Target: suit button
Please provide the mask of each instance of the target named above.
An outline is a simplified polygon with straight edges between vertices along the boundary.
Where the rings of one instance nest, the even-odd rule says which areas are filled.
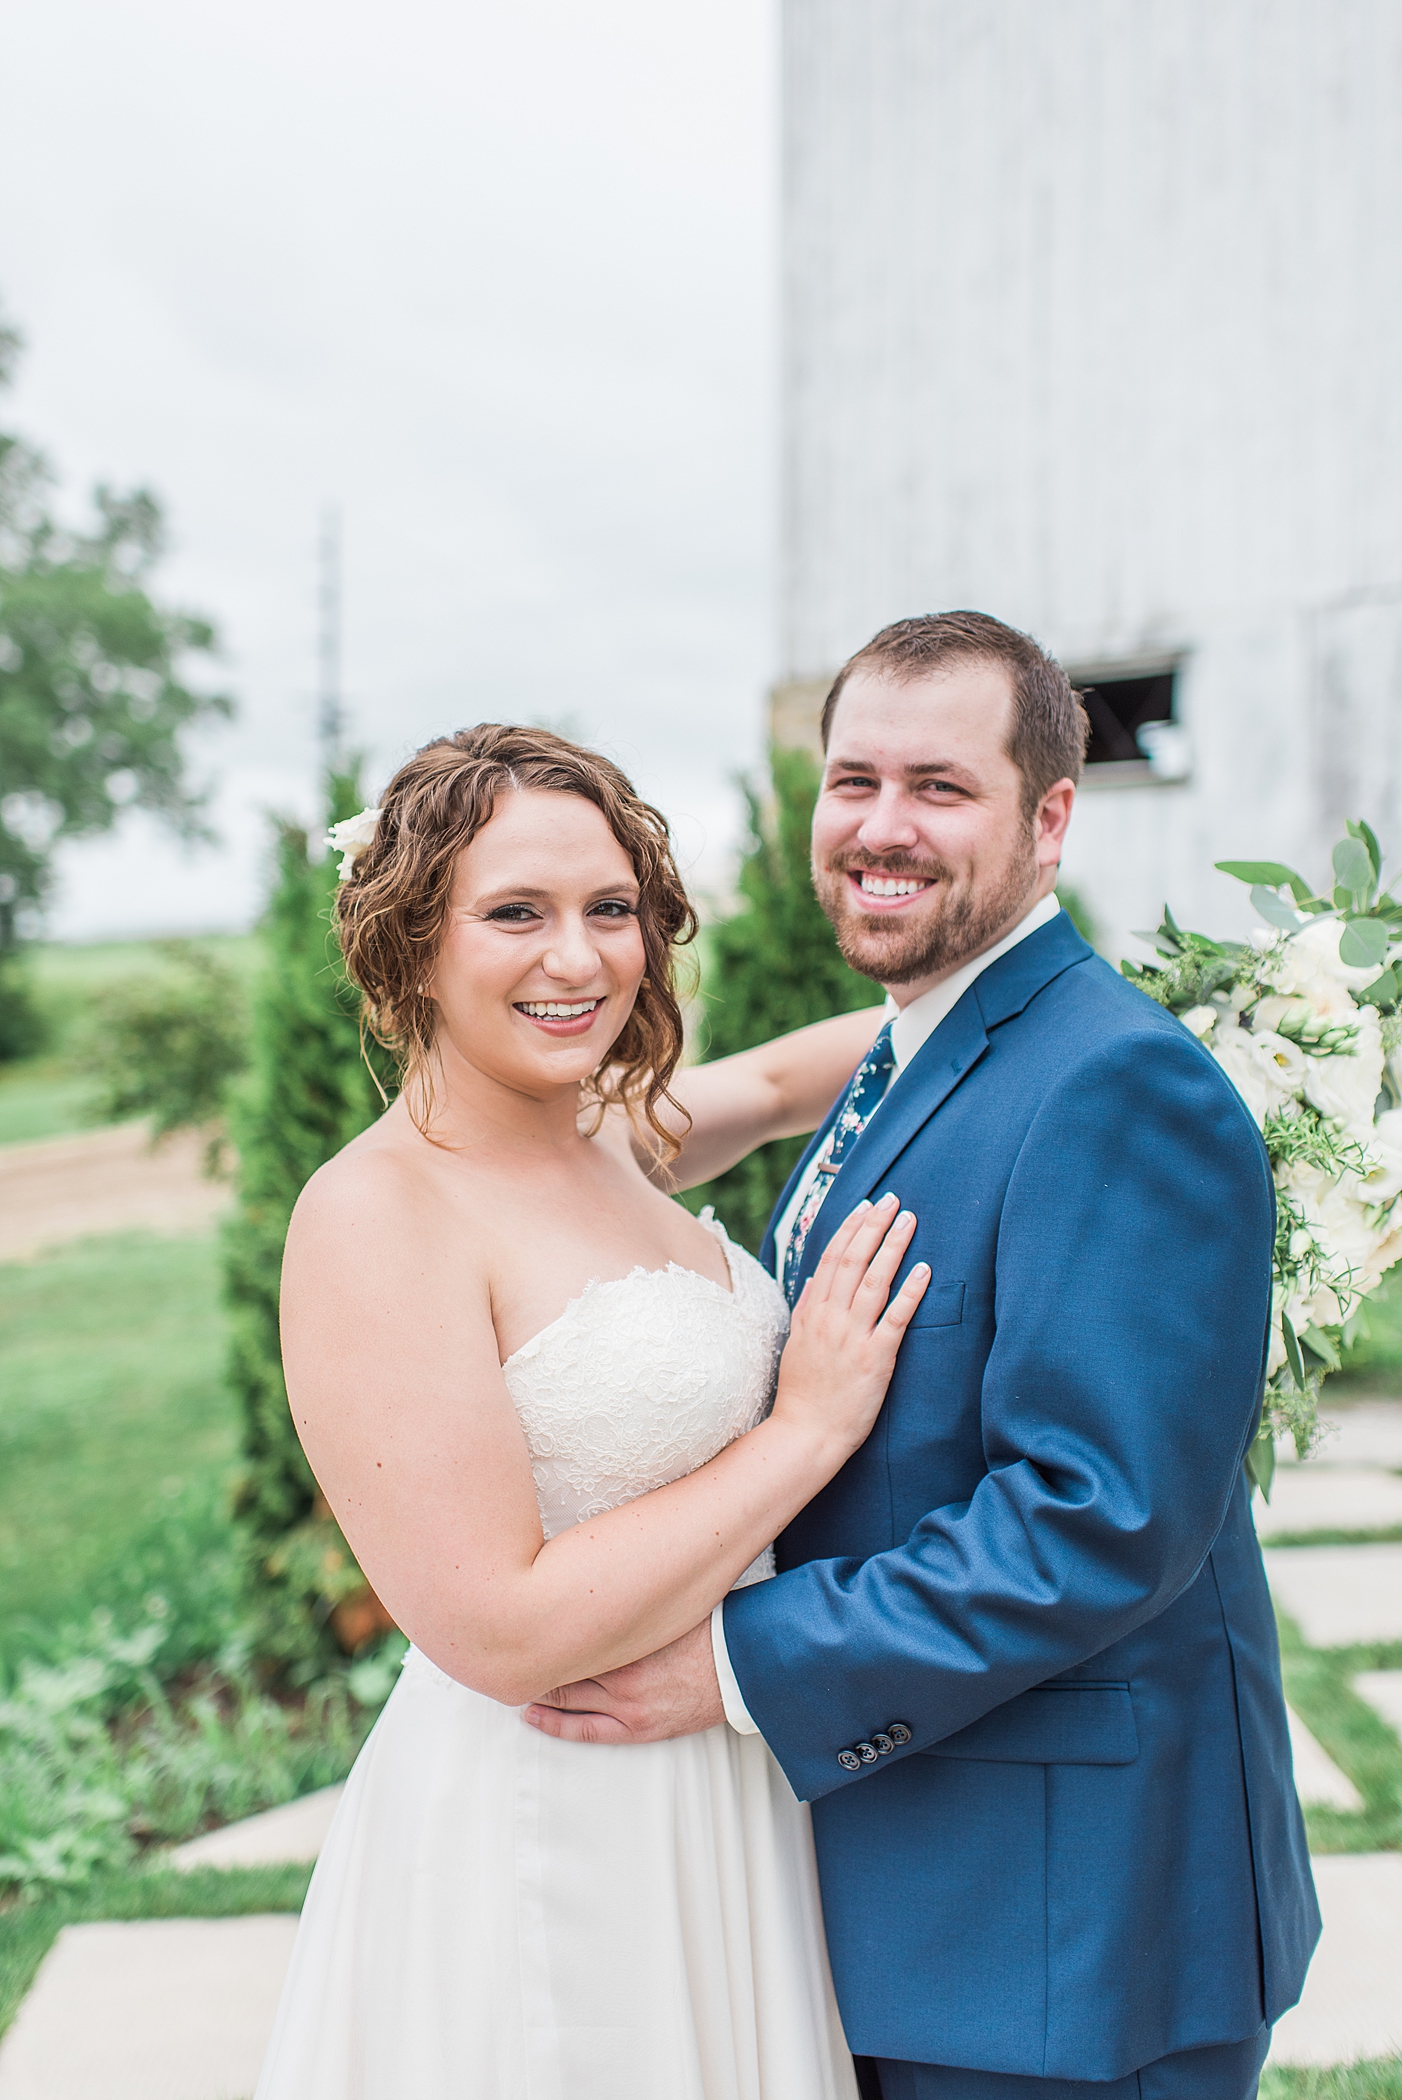
[[[869,1741],[861,1741],[855,1747],[856,1754],[863,1764],[871,1764],[876,1762],[879,1754],[874,1744]]]
[[[894,1740],[890,1735],[884,1732],[876,1732],[872,1739],[875,1748],[880,1755],[890,1754],[896,1747]]]
[[[908,1725],[900,1721],[894,1721],[889,1724],[885,1732],[895,1746],[902,1747],[912,1741],[912,1732]]]
[[[839,1764],[845,1771],[854,1772],[861,1769],[862,1760],[857,1751],[850,1749],[843,1749],[837,1753],[837,1760]]]

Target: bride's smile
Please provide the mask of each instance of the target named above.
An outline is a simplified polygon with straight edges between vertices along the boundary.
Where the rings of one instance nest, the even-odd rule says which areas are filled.
[[[444,938],[430,986],[438,1012],[438,1044],[449,1086],[473,1072],[539,1100],[573,1089],[598,1068],[630,1016],[646,969],[637,875],[599,807],[579,796],[528,789],[501,796],[492,816],[458,858]]]

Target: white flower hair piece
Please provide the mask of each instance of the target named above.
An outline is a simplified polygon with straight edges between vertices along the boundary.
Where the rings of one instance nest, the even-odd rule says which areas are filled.
[[[355,815],[332,826],[325,838],[324,843],[342,855],[337,875],[340,882],[346,882],[351,878],[356,860],[373,843],[382,810],[376,807],[365,809]]]

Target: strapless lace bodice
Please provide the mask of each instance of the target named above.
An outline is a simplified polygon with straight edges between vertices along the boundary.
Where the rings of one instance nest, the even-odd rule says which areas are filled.
[[[559,1317],[510,1357],[502,1369],[528,1443],[545,1537],[663,1486],[697,1469],[765,1416],[772,1402],[777,1362],[788,1327],[788,1309],[777,1284],[746,1251],[734,1245],[708,1211],[702,1218],[724,1246],[733,1290],[675,1263],[662,1270],[636,1269],[623,1278],[590,1283]]]

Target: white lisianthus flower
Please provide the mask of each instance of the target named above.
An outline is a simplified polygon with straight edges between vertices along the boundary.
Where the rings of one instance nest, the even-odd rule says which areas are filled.
[[[1354,1008],[1353,1021],[1358,1033],[1353,1051],[1321,1058],[1308,1057],[1304,1096],[1320,1114],[1340,1122],[1354,1141],[1366,1145],[1373,1141],[1375,1107],[1382,1088],[1384,1056],[1379,1016],[1373,1007]]]
[[[1309,1073],[1310,1063],[1299,1045],[1276,1033],[1267,1030],[1253,1032],[1248,1039],[1247,1053],[1260,1070],[1268,1088],[1282,1097],[1298,1097],[1305,1086]]]
[[[1217,1010],[1211,1006],[1201,1005],[1191,1009],[1180,1016],[1183,1025],[1202,1042],[1214,1026],[1218,1018]]]
[[[1278,955],[1272,958],[1268,974],[1279,992],[1305,997],[1315,1013],[1323,1018],[1351,1020],[1357,1015],[1351,994],[1371,983],[1378,975],[1378,965],[1355,967],[1341,963],[1338,950],[1344,923],[1337,918],[1320,916],[1282,942]]]
[[[1264,1071],[1252,1054],[1252,1037],[1250,1031],[1239,1027],[1217,1027],[1212,1046],[1212,1054],[1238,1092],[1258,1126],[1263,1126],[1278,1091],[1269,1085]]]
[[[1402,1109],[1389,1109],[1378,1117],[1369,1142],[1369,1152],[1374,1165],[1362,1186],[1365,1201],[1374,1205],[1389,1202],[1402,1193]]]
[[[364,809],[355,815],[332,826],[323,842],[342,856],[338,871],[338,881],[349,881],[356,860],[374,841],[377,826],[382,812],[378,807]]]

